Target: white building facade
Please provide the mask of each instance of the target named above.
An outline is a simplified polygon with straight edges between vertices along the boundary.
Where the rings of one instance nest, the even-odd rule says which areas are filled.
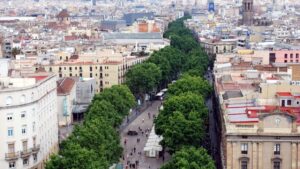
[[[23,78],[0,77],[0,139],[0,169],[25,169],[29,168],[34,169],[39,169],[44,167],[44,163],[49,157],[51,153],[57,152],[58,148],[58,130],[57,107],[56,82],[56,75],[51,75],[47,76],[34,76]]]

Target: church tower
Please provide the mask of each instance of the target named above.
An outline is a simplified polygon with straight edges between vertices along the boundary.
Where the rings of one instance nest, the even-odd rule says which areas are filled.
[[[253,0],[243,0],[243,25],[245,25],[249,26],[253,24],[254,9],[253,8]]]

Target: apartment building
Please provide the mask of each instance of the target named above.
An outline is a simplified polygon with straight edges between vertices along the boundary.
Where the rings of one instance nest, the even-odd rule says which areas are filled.
[[[232,53],[233,51],[237,46],[237,40],[233,39],[228,39],[224,40],[201,40],[200,43],[203,48],[204,48],[205,52],[209,54],[210,55],[215,56],[217,54],[228,53]]]
[[[252,62],[250,61],[232,59],[227,62],[217,62],[225,59],[218,57],[214,67],[215,89],[215,94],[218,99],[220,107],[220,116],[222,124],[222,141],[221,145],[224,168],[229,169],[300,169],[300,85],[296,83],[298,77],[293,74],[299,71],[299,65],[285,65],[285,69],[274,67],[274,65],[264,64],[253,66]]]
[[[131,67],[144,61],[149,57],[147,56],[143,57],[127,56],[122,58],[117,58],[109,60],[109,59],[91,61],[65,61],[55,64],[44,65],[45,70],[48,72],[52,72],[56,74],[59,78],[68,77],[73,77],[94,78],[96,81],[95,92],[101,92],[104,88],[108,88],[114,85],[121,84],[125,82],[124,78],[125,74]]]
[[[58,151],[58,132],[57,109],[56,80],[56,76],[43,74],[43,75],[35,74],[21,77],[5,76],[0,76],[0,111],[2,115],[0,119],[0,169],[25,169],[29,168],[34,169],[39,169],[44,168],[44,162],[48,159],[50,154]]]

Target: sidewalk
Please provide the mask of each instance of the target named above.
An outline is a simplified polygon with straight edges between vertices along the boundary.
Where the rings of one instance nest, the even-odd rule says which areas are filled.
[[[153,125],[153,115],[157,116],[158,112],[158,109],[162,102],[158,101],[154,101],[146,110],[141,113],[137,113],[130,117],[129,122],[124,128],[124,129],[119,131],[121,131],[121,143],[124,149],[123,156],[124,160],[122,160],[124,167],[127,165],[127,162],[132,163],[136,163],[137,160],[139,163],[138,169],[149,169],[149,165],[151,169],[159,169],[163,163],[163,161],[161,157],[160,159],[154,158],[149,158],[144,156],[143,149],[147,141],[146,132],[145,132],[148,128],[150,133],[150,131]],[[127,133],[128,129],[138,131],[138,135],[136,136],[128,136]],[[169,155],[165,154],[165,161],[169,160]],[[138,143],[137,139],[141,139]],[[140,127],[142,131],[139,130]],[[126,139],[126,143],[125,145],[125,141]]]

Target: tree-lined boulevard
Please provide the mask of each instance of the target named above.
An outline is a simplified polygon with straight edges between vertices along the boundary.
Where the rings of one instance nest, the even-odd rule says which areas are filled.
[[[46,164],[46,169],[95,169],[106,169],[113,164],[120,162],[125,166],[144,169],[149,168],[156,169],[160,167],[163,169],[185,168],[186,169],[215,169],[215,163],[208,153],[206,149],[210,147],[207,142],[209,140],[208,133],[209,112],[205,103],[207,99],[212,92],[212,88],[208,82],[203,78],[209,64],[209,60],[207,56],[194,38],[192,32],[184,26],[184,20],[190,16],[186,16],[169,24],[168,29],[163,36],[171,39],[171,45],[153,53],[147,61],[135,66],[127,72],[125,85],[119,85],[105,90],[95,96],[92,103],[89,107],[82,125],[77,125],[70,137],[61,144],[59,154],[52,156],[50,161]],[[144,105],[147,101],[145,99],[147,95],[152,96],[161,89],[166,87],[168,84],[168,92],[163,103],[163,110],[158,113],[159,101],[152,102],[152,105],[132,121],[128,121],[129,124],[118,134],[118,129],[124,119],[126,119],[130,109],[135,108],[138,99]],[[146,134],[150,132],[154,121],[156,133],[164,137],[161,143],[165,156],[158,159],[149,159],[144,156],[143,149],[147,138]],[[135,130],[139,132],[137,136],[127,136],[128,130]],[[174,83],[170,83],[174,80],[178,81]]]

